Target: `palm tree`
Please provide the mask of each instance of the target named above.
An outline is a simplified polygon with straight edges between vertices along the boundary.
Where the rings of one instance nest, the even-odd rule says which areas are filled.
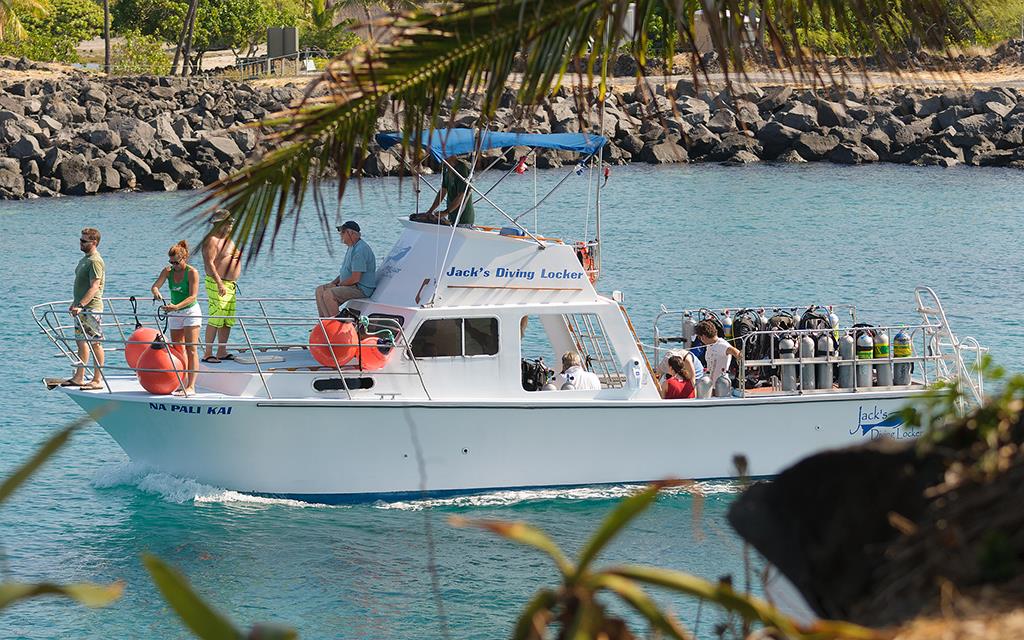
[[[268,235],[272,240],[289,217],[296,218],[308,189],[326,179],[338,178],[337,199],[342,199],[348,179],[370,145],[378,116],[388,104],[394,105],[405,140],[416,139],[424,130],[438,126],[443,99],[477,93],[482,94],[482,120],[493,114],[513,72],[514,56],[523,53],[526,67],[519,77],[518,101],[534,105],[565,81],[570,63],[582,61],[570,76],[578,87],[592,90],[598,103],[605,98],[608,60],[624,47],[644,63],[648,26],[656,10],[668,16],[684,49],[694,45],[692,22],[694,0],[487,0],[465,0],[455,5],[421,7],[390,19],[388,38],[365,44],[333,61],[306,94],[325,91],[326,97],[307,99],[303,104],[264,123],[276,129],[271,152],[215,185],[197,207],[204,210],[224,206],[236,214],[236,239],[256,255]],[[805,49],[808,25],[816,24],[843,35],[850,41],[875,43],[879,57],[893,69],[899,69],[892,54],[912,37],[919,37],[926,45],[946,47],[945,36],[928,29],[932,24],[946,24],[951,14],[972,16],[970,0],[700,0],[710,23],[713,43],[727,79],[744,72],[744,47],[750,44],[742,22],[753,7],[760,18],[764,41],[782,64],[804,70],[816,70],[816,56]],[[329,204],[314,196],[317,214],[326,224]],[[701,59],[694,54],[695,77],[703,70]]]
[[[41,0],[0,0],[0,41],[9,40],[23,40],[27,35],[19,16],[27,14],[35,16],[45,15],[48,11],[46,4]]]

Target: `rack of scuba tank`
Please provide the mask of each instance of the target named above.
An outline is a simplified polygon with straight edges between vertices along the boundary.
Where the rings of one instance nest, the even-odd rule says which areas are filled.
[[[702,346],[695,338],[696,323],[709,319],[715,326],[718,335],[732,343],[735,339],[752,331],[782,330],[797,329],[805,316],[815,313],[833,329],[838,328],[840,321],[837,311],[844,313],[849,317],[851,325],[857,325],[856,307],[848,304],[794,306],[786,305],[763,305],[715,309],[707,308],[671,310],[662,304],[654,322],[654,360],[661,361],[663,349],[672,350],[695,347],[699,350]],[[663,331],[662,326],[667,321],[673,321],[678,330]]]
[[[792,329],[772,331],[756,331],[736,339],[735,346],[743,353],[748,353],[753,342],[760,341],[767,345],[766,356],[757,359],[741,358],[738,364],[738,384],[734,394],[743,397],[753,392],[760,396],[767,394],[795,395],[881,391],[911,388],[924,388],[933,383],[947,378],[948,360],[953,355],[938,349],[933,336],[941,325],[927,324],[909,325],[901,324],[888,326],[861,326],[823,331],[819,329]]]

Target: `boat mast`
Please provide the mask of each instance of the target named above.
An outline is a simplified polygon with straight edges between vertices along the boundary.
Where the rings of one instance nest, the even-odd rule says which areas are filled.
[[[601,231],[601,193],[603,178],[603,145],[598,151],[598,166],[597,185],[595,209],[596,211],[596,234],[594,264],[597,274],[595,280],[600,277],[601,269],[601,240],[602,236]],[[604,136],[604,119],[605,101],[602,96],[599,106],[599,135]]]

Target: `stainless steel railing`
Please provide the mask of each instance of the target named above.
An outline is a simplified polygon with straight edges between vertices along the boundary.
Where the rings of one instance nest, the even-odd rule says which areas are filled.
[[[258,309],[258,313],[232,315],[243,340],[224,344],[228,352],[251,353],[254,370],[217,370],[218,375],[258,375],[268,399],[273,397],[267,375],[272,372],[265,370],[256,353],[309,348],[307,333],[319,323],[326,336],[325,321],[334,320],[360,325],[364,333],[390,332],[394,342],[393,348],[404,355],[412,370],[404,371],[397,365],[371,371],[373,376],[416,376],[426,398],[430,399],[431,395],[416,358],[399,321],[392,317],[344,318],[324,318],[297,313],[291,314],[276,310],[301,304],[305,309],[314,306],[314,300],[303,298],[237,298],[237,307]],[[132,297],[104,297],[104,311],[91,314],[102,320],[103,338],[78,340],[74,331],[80,327],[80,320],[70,315],[67,309],[72,300],[53,301],[34,305],[30,310],[40,330],[57,348],[59,357],[64,357],[75,367],[86,366],[78,354],[77,345],[79,341],[102,345],[104,352],[123,352],[137,326],[151,327],[166,335],[167,317],[156,308],[137,310],[137,299]],[[334,365],[347,397],[354,397],[345,375],[363,371],[361,342],[350,344],[328,341]],[[124,361],[117,359],[105,361],[99,368],[108,392],[112,392],[106,372],[135,372]],[[339,362],[333,347],[350,347],[358,350],[353,364]],[[196,342],[177,341],[173,343],[202,350],[206,343],[201,340]],[[180,384],[184,374],[206,372],[199,369],[175,369]],[[307,374],[304,370],[274,369],[273,374]],[[202,324],[206,325],[211,316],[201,314]],[[172,343],[168,334],[165,341]]]

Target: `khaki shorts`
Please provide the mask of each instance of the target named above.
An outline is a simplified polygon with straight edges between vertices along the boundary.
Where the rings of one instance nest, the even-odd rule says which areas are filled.
[[[103,340],[102,325],[102,321],[100,317],[94,315],[88,311],[82,311],[75,319],[75,339],[80,341],[93,340]]]
[[[366,298],[367,297],[357,285],[348,285],[344,286],[331,287],[329,291],[336,302],[340,305],[349,300],[354,299]]]

